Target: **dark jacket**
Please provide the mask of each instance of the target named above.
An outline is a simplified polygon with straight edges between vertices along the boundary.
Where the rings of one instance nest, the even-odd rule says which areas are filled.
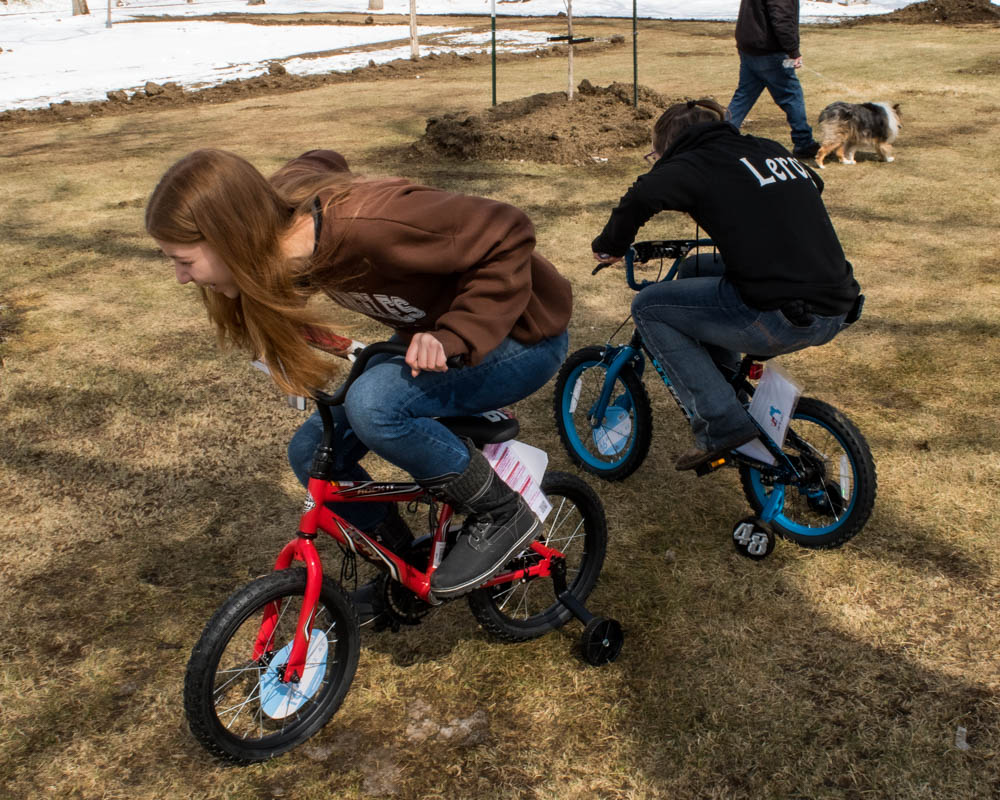
[[[665,210],[686,211],[714,240],[726,265],[725,278],[733,283],[748,306],[762,310],[781,308],[798,299],[806,302],[818,315],[835,316],[849,311],[860,291],[820,196],[823,186],[822,180],[775,141],[741,134],[727,122],[697,124],[684,132],[647,174],[640,176],[614,209],[603,232],[593,241],[593,251],[623,256],[639,230],[655,213]]]
[[[465,355],[470,364],[476,364],[508,336],[527,345],[565,332],[571,315],[572,296],[570,283],[535,248],[535,230],[529,218],[517,208],[498,201],[443,191],[396,178],[353,181],[348,196],[330,203],[322,215],[316,258],[322,259],[329,282],[317,286],[339,304],[384,323],[404,335],[427,331],[441,342],[447,355]],[[346,171],[346,161],[334,151],[311,151],[287,164],[283,170]]]
[[[741,0],[735,35],[738,50],[753,55],[762,55],[772,53],[785,53],[792,58],[798,58],[801,54],[799,48],[799,0]]]

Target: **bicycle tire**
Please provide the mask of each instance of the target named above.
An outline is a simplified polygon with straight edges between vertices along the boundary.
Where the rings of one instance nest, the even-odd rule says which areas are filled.
[[[785,485],[785,505],[770,524],[777,534],[806,548],[829,549],[839,547],[860,532],[871,516],[877,491],[876,469],[869,446],[856,426],[841,412],[832,406],[814,398],[803,397],[799,400],[784,447],[785,452],[796,458],[805,451],[811,458],[822,457],[821,474],[808,485],[799,486]],[[743,491],[756,513],[760,514],[772,490],[763,482],[760,470],[741,463],[739,470]],[[808,447],[794,445],[796,439],[808,443]]]
[[[539,540],[560,550],[566,556],[567,587],[578,601],[583,602],[596,585],[605,557],[607,545],[607,526],[603,507],[596,493],[580,478],[564,472],[547,472],[541,487],[554,507],[540,527]],[[539,637],[563,625],[573,617],[572,612],[557,600],[551,580],[536,578],[525,582],[517,582],[479,589],[470,594],[467,601],[475,618],[489,634],[504,642],[520,642]],[[526,559],[540,559],[532,550],[527,550],[512,562],[522,566]]]
[[[596,428],[590,418],[590,410],[596,403],[604,382],[608,365],[602,359],[603,347],[590,345],[571,354],[560,368],[555,385],[554,402],[555,423],[562,443],[573,462],[586,471],[607,481],[620,481],[632,474],[646,459],[652,438],[653,421],[649,397],[641,378],[630,368],[623,369],[617,377],[605,418]],[[612,424],[605,424],[613,414]]]
[[[266,760],[291,750],[321,729],[339,708],[351,684],[359,659],[360,637],[356,612],[341,587],[325,576],[317,605],[309,654],[312,663],[298,683],[279,684],[275,674],[290,647],[306,585],[306,569],[296,568],[274,572],[234,592],[210,619],[191,654],[185,678],[184,706],[191,733],[213,756],[232,763],[245,764]],[[264,609],[278,599],[282,601],[267,658],[250,661]],[[320,639],[314,634],[319,630],[327,633]]]

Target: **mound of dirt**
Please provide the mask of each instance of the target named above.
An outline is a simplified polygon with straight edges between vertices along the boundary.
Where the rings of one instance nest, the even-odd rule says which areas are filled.
[[[901,8],[887,14],[857,18],[853,22],[860,23],[864,21],[877,22],[891,21],[907,24],[934,23],[959,24],[980,23],[1000,23],[1000,10],[988,0],[925,0]]]
[[[417,150],[433,156],[467,160],[520,160],[564,164],[579,164],[604,161],[623,150],[649,146],[653,120],[669,105],[675,102],[642,85],[638,90],[638,106],[633,106],[633,84],[614,83],[606,87],[596,87],[584,79],[570,102],[564,92],[538,94],[504,103],[480,113],[449,113],[428,119],[424,136],[413,145]]]

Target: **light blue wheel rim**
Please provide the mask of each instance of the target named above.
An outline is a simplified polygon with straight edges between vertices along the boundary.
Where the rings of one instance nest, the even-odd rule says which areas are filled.
[[[564,429],[571,448],[578,458],[596,471],[605,472],[613,471],[623,465],[634,450],[637,439],[634,426],[634,419],[627,446],[622,451],[619,458],[612,460],[601,459],[592,454],[580,437],[576,429],[575,420],[584,417],[589,409],[578,405],[575,413],[570,411],[573,390],[585,369],[603,368],[606,373],[607,366],[598,360],[578,365],[571,373],[565,384],[561,399],[561,410]],[[616,381],[622,391],[609,403],[609,407],[626,408],[635,408],[635,402],[626,386],[620,381]]]
[[[840,518],[825,526],[819,527],[807,526],[788,518],[783,512],[776,515],[772,522],[792,534],[804,537],[822,537],[833,533],[845,523],[852,513],[860,492],[857,485],[858,467],[842,439],[828,426],[816,418],[804,415],[795,414],[792,419],[810,422],[826,431],[836,441],[847,458],[850,465],[853,488],[849,502],[841,513]],[[762,507],[766,505],[769,494],[768,488],[763,485],[759,470],[750,469],[750,480],[756,499]],[[793,491],[801,493],[798,487],[785,485],[786,496]]]

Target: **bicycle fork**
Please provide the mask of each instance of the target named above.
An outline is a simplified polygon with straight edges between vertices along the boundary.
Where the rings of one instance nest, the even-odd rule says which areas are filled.
[[[605,350],[604,360],[608,365],[604,382],[598,399],[594,405],[589,411],[591,426],[596,429],[603,425],[614,386],[621,372],[627,368],[633,369],[637,375],[641,375],[644,363],[644,358],[640,345],[638,330],[628,345],[613,347],[609,345]]]
[[[320,595],[323,577],[320,560],[313,541],[315,533],[310,537],[301,533],[298,537],[284,546],[275,563],[275,570],[287,569],[294,560],[305,562],[307,578],[302,607],[299,612],[292,648],[281,675],[282,682],[298,682],[303,675],[314,613]],[[266,607],[254,646],[252,657],[255,662],[260,660],[266,653],[273,649],[273,636],[280,614],[280,601],[274,600]]]
[[[325,482],[315,477],[310,477],[305,505],[296,538],[284,545],[276,560],[274,570],[288,569],[295,560],[304,562],[306,570],[306,585],[302,604],[296,626],[293,643],[288,659],[280,675],[282,682],[298,682],[303,675],[311,631],[311,626],[322,587],[323,575],[320,558],[314,544],[318,529],[319,511],[322,506],[315,498],[323,498]],[[273,637],[280,613],[280,601],[275,600],[266,607],[253,650],[253,660],[258,661],[273,648]]]

